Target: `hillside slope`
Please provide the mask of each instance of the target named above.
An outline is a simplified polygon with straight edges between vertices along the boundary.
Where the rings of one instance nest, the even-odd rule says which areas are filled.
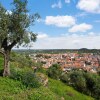
[[[60,81],[51,79],[49,79],[48,86],[46,87],[40,86],[42,87],[36,88],[26,88],[25,85],[22,84],[21,81],[15,80],[9,78],[5,78],[1,76],[0,77],[0,100],[94,100],[94,99],[90,97],[80,93],[73,89],[73,88],[66,85]],[[1,66],[3,66],[3,58],[0,57],[0,66],[0,71],[4,68],[2,67]]]
[[[29,89],[25,88],[25,86],[19,81],[17,81],[7,78],[0,77],[0,100],[94,100],[94,99],[88,96],[82,94],[76,91],[72,88],[68,86],[67,86],[61,82],[56,80],[49,79],[49,82],[48,87],[44,87],[42,86],[39,88],[31,88]]]

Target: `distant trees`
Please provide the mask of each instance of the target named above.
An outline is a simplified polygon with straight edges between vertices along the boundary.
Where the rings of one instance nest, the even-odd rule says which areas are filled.
[[[6,9],[0,4],[0,53],[4,55],[4,69],[3,76],[9,76],[10,74],[9,62],[10,60],[10,53],[13,47],[15,46],[24,45],[22,46],[27,46],[31,41],[35,42],[36,38],[36,34],[35,34],[30,31],[29,32],[29,28],[34,22],[34,21],[40,17],[38,14],[31,15],[27,12],[29,12],[27,9],[27,4],[28,0],[13,0],[13,8],[10,12]]]

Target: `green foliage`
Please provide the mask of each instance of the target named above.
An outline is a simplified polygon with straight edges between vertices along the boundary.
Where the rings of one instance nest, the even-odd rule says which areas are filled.
[[[53,64],[47,71],[47,75],[50,77],[54,79],[59,79],[61,75],[62,72],[61,69],[60,65],[56,64]]]
[[[82,94],[76,91],[71,87],[66,85],[60,81],[51,79],[49,81],[48,87],[49,85],[50,90],[55,93],[55,94],[60,96],[61,97],[62,97],[66,100],[93,100],[93,98],[88,98],[88,96],[84,96],[84,94]],[[60,99],[61,99],[61,98],[60,97]]]
[[[40,72],[46,74],[46,69],[45,69],[41,66],[43,66],[43,63],[39,62],[33,62],[33,67],[36,67],[36,72]]]
[[[76,72],[72,72],[70,75],[70,79],[72,86],[73,86],[78,90],[81,92],[85,91],[83,92],[85,92],[86,88],[86,82],[84,76],[83,78],[83,73],[79,71],[74,71]]]
[[[36,34],[33,33],[27,30],[31,25],[32,27],[32,23],[40,17],[37,13],[32,15],[30,14],[28,14],[27,3],[28,3],[27,0],[13,0],[13,7],[11,11],[11,13],[9,13],[1,4],[0,7],[0,42],[1,46],[0,44],[1,47],[0,48],[5,48],[5,46],[3,46],[4,41],[5,39],[7,43],[7,45],[10,41],[11,45],[8,45],[7,49],[11,48],[12,50],[12,47],[16,45],[18,42],[18,45],[22,45],[20,44],[24,43],[24,45],[30,42],[31,41],[35,41],[36,39]]]
[[[0,77],[0,100],[14,100],[14,98],[13,98],[14,95],[16,95],[16,94],[20,94],[21,92],[24,91],[25,88],[24,85],[20,82],[19,81],[16,81],[8,78],[3,78],[3,77]],[[12,95],[13,95],[13,96]],[[13,98],[13,99],[12,98]]]
[[[33,72],[29,72],[25,73],[22,77],[22,80],[21,80],[23,84],[27,87],[31,87],[36,88],[40,87],[41,85],[39,82],[38,78],[36,76]]]
[[[44,65],[40,62],[36,62],[32,61],[28,55],[29,54],[26,54],[22,53],[24,54],[19,54],[18,52],[18,54],[14,52],[11,52],[11,57],[10,62],[11,60],[11,66],[16,66],[18,68],[22,68],[22,69],[27,67],[28,68],[33,68],[33,69],[30,70],[34,70],[34,68],[35,66],[36,68],[36,72],[46,73],[46,71],[47,70],[43,69],[42,65]],[[12,70],[12,69],[11,68],[11,70]]]
[[[80,93],[76,91],[72,88],[68,86],[67,86],[61,82],[56,80],[50,79],[49,78],[49,83],[48,87],[31,88],[29,89],[30,88],[25,88],[25,87],[20,81],[9,79],[11,78],[6,78],[0,77],[0,100],[61,100],[63,98],[66,100],[95,100],[92,98],[87,96]]]
[[[30,67],[31,68],[34,64],[32,61],[27,55],[23,54],[19,54],[12,52],[11,54],[10,61],[15,63],[13,64],[16,65],[14,64],[18,65],[15,67],[20,67],[21,68],[26,67]]]
[[[29,30],[30,26],[32,26],[34,24],[35,20],[36,20],[40,17],[37,13],[33,14],[34,15],[29,14],[29,12],[27,8],[27,6],[28,0],[13,0],[12,6],[13,5],[11,10],[10,11],[10,12],[4,7],[0,4],[0,53],[1,53],[5,56],[7,56],[3,58],[7,58],[4,65],[4,69],[3,76],[10,76],[10,68],[8,62],[9,64],[10,53],[12,49],[14,46],[19,47],[20,45],[23,46],[28,46],[30,42],[35,42],[37,37],[37,34],[34,33]]]
[[[12,68],[11,73],[10,79],[11,78],[15,80],[21,81],[23,84],[24,85],[28,88],[32,87],[35,88],[39,87],[41,85],[38,79],[38,76],[37,78],[33,71],[32,71],[29,69],[24,70],[26,69],[22,70],[21,70],[17,68],[16,70]]]
[[[89,92],[89,96],[90,95],[94,97],[98,100],[100,99],[100,76],[94,74],[88,73],[84,75],[84,76],[86,80],[87,88]]]
[[[60,79],[63,83],[70,84],[70,81],[69,83],[70,78],[69,74],[63,73],[62,74],[60,77]]]
[[[100,99],[100,76],[98,76],[98,75],[87,72],[87,73],[83,71],[79,71],[75,70],[75,71],[70,72],[61,76],[60,80],[61,78],[61,82],[62,80],[65,84],[66,83],[71,86],[72,86],[77,90],[83,93],[91,96],[97,99],[98,100]]]
[[[10,78],[14,79],[15,80],[21,81],[22,79],[22,77],[25,72],[24,70],[24,72],[18,68],[11,68],[11,73]]]
[[[60,100],[59,96],[54,93],[48,88],[41,87],[39,88],[36,90],[36,89],[29,94],[28,96],[28,100]]]
[[[13,60],[12,59],[11,66],[11,75],[9,79],[9,77],[7,78],[0,77],[0,100],[64,100],[62,99],[69,100],[92,100],[94,99],[78,92],[72,88],[66,85],[60,81],[51,79],[49,79],[48,85],[46,87],[42,86],[41,85],[39,80],[41,80],[41,76],[40,78],[39,76],[43,75],[39,73],[33,73],[32,68],[26,66],[20,67],[21,66],[16,66],[16,63],[20,65],[21,62],[17,62]],[[14,57],[19,56],[19,58],[20,58],[19,54],[13,54]],[[98,93],[99,89],[96,89],[95,93]],[[94,88],[98,88],[100,86],[99,84]],[[45,78],[44,76],[43,80]],[[58,69],[60,68],[59,66]],[[27,59],[26,57],[25,59]]]

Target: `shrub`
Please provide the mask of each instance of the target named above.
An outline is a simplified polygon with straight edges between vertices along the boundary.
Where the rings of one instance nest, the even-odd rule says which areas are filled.
[[[19,63],[18,64],[18,67],[23,68],[27,66],[28,67],[32,67],[33,66],[33,62],[29,59],[29,57],[23,54],[19,55],[21,54],[14,53],[11,53],[10,61],[15,62]]]
[[[89,90],[89,95],[93,96],[94,97],[98,100],[100,99],[100,76],[99,76],[95,74],[87,73],[83,76],[86,78],[87,89]]]
[[[40,86],[41,85],[38,79],[34,73],[33,71],[27,71],[29,70],[26,71],[25,69],[23,70],[16,69],[15,71],[14,67],[11,71],[11,76],[9,77],[15,80],[21,81],[26,87],[31,87],[36,88]]]
[[[23,84],[27,87],[30,87],[37,88],[41,85],[39,81],[38,80],[38,79],[35,74],[31,71],[30,72],[24,73],[23,77],[22,75],[22,80],[21,80]]]
[[[59,79],[61,75],[62,72],[60,66],[58,64],[54,64],[48,69],[47,74],[48,76],[54,79]]]
[[[67,73],[62,76],[61,77],[61,81],[63,81],[63,82],[68,84],[72,86],[77,90],[83,93],[91,96],[98,100],[100,100],[100,76],[99,75],[87,72],[74,70],[74,71]]]
[[[33,66],[35,66],[37,68],[36,71],[39,72],[45,73],[45,71],[42,66],[44,65],[40,62],[33,62]]]
[[[70,84],[70,78],[69,74],[65,73],[64,74],[60,76],[60,80],[65,83]]]
[[[86,90],[86,81],[83,75],[83,72],[79,71],[75,71],[71,73],[70,76],[70,81],[72,84],[72,86],[81,92],[85,92]]]

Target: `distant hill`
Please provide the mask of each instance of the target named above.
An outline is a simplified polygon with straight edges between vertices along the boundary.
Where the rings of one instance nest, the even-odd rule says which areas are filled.
[[[81,48],[78,50],[90,50],[86,48],[85,48]]]

